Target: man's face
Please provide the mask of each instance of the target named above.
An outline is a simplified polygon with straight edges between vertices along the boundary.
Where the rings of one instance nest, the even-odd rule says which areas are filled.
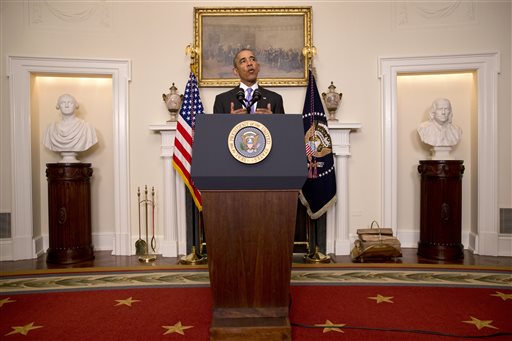
[[[252,51],[248,50],[243,50],[237,55],[236,60],[236,65],[234,69],[234,73],[240,78],[241,82],[248,86],[253,85],[257,80],[258,75],[260,68],[260,66],[255,57]]]
[[[70,115],[74,113],[76,106],[75,99],[74,101],[73,97],[64,95],[59,100],[59,105],[61,113],[65,115]]]
[[[434,114],[434,118],[439,124],[444,125],[449,119],[451,111],[451,107],[449,102],[445,100],[441,100],[436,103],[436,109]]]

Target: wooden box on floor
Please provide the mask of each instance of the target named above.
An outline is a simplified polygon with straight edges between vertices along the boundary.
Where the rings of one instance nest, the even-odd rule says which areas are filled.
[[[291,340],[291,327],[289,319],[291,269],[298,194],[307,176],[302,119],[300,115],[198,115],[196,125],[192,173],[194,183],[202,193],[205,236],[208,252],[208,264],[212,294],[213,315],[210,333],[210,340]],[[268,156],[256,164],[248,164],[235,159],[228,149],[229,137],[240,123],[251,120],[263,125],[270,131],[272,148]]]

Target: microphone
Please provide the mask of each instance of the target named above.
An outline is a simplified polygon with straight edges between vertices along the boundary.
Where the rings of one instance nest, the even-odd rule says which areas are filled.
[[[251,109],[252,106],[261,99],[262,95],[259,89],[255,89],[253,93],[252,99],[247,107],[248,113],[250,113]]]
[[[245,97],[245,93],[243,89],[239,89],[237,93],[236,92],[236,97],[238,101],[242,104],[242,107],[246,108]]]
[[[259,101],[261,99],[262,95],[259,89],[255,89],[253,95],[251,102],[251,103],[250,107],[251,106],[255,103]]]

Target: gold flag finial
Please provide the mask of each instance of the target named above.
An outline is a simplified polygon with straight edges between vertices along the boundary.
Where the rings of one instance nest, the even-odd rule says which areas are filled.
[[[191,70],[197,77],[198,66],[199,48],[196,47],[191,44],[188,44],[185,49],[185,54],[190,57],[190,64]]]
[[[311,45],[312,46],[307,45],[303,47],[302,52],[306,60],[307,64],[308,65],[312,66],[312,61],[313,57],[317,54],[317,50],[315,46]]]

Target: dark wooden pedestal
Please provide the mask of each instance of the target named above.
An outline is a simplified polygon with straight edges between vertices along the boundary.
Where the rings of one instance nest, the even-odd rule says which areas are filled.
[[[465,168],[462,160],[421,160],[417,170],[421,175],[421,197],[420,228],[420,240],[418,244],[418,255],[431,259],[444,260],[457,260],[463,258],[463,246],[461,242],[461,216],[462,178]]]
[[[46,173],[48,184],[49,235],[49,247],[47,251],[47,262],[55,264],[70,264],[93,259],[94,257],[91,232],[91,207],[90,178],[93,172],[90,163],[48,163]]]

